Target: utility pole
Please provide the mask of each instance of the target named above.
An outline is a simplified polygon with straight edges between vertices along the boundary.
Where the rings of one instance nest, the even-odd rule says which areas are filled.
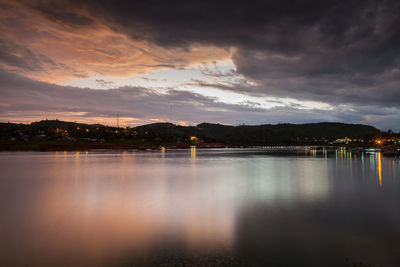
[[[117,111],[117,128],[119,128],[119,113]]]
[[[172,104],[170,104],[170,118],[169,122],[172,123]]]

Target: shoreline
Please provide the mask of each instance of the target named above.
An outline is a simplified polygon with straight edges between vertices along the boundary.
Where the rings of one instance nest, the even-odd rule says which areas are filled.
[[[369,152],[368,150],[379,151],[385,156],[392,156],[396,157],[400,156],[400,147],[396,146],[371,146],[367,147],[355,146],[346,146],[324,145],[313,144],[273,145],[261,145],[257,146],[251,145],[243,145],[216,143],[171,143],[167,144],[163,143],[148,143],[127,141],[119,142],[104,142],[100,143],[96,142],[76,142],[54,141],[0,141],[0,151],[40,151],[44,152],[57,151],[78,151],[101,150],[126,150],[149,151],[159,151],[163,149],[169,150],[174,149],[189,149],[194,146],[198,149],[234,148],[252,149],[270,149],[283,150],[302,149],[325,150],[330,151],[339,149],[343,147],[356,153]]]

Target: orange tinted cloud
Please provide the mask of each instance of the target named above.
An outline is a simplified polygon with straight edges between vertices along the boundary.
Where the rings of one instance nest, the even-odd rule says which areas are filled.
[[[126,77],[165,69],[184,68],[191,65],[214,61],[225,60],[231,57],[231,51],[223,48],[217,48],[213,46],[206,46],[194,45],[188,48],[166,48],[141,40],[135,40],[121,33],[116,32],[92,16],[89,20],[88,24],[80,27],[72,26],[64,21],[59,21],[27,7],[7,0],[0,12],[0,30],[3,34],[0,38],[0,44],[3,48],[6,58],[0,58],[0,66],[9,71],[14,71],[34,79],[54,83],[61,83],[72,79],[85,78],[96,75],[112,77]],[[90,16],[83,13],[82,18]]]

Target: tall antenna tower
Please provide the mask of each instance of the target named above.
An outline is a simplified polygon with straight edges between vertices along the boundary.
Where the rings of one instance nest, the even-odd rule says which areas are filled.
[[[117,111],[117,128],[119,128],[119,113]]]

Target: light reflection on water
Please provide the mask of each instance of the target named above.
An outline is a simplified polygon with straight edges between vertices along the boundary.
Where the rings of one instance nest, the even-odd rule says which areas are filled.
[[[176,247],[178,252],[195,254],[204,251],[222,251],[246,263],[276,266],[312,265],[317,266],[345,266],[345,260],[383,266],[399,266],[400,216],[398,206],[400,198],[400,163],[398,158],[385,158],[379,153],[357,155],[348,151],[296,151],[289,153],[266,153],[262,150],[230,149],[203,150],[193,147],[189,150],[150,152],[114,151],[110,152],[60,152],[38,153],[28,152],[0,153],[0,165],[2,172],[0,183],[0,213],[3,217],[0,223],[1,245],[1,265],[125,265],[143,257],[144,262],[158,251]]]

